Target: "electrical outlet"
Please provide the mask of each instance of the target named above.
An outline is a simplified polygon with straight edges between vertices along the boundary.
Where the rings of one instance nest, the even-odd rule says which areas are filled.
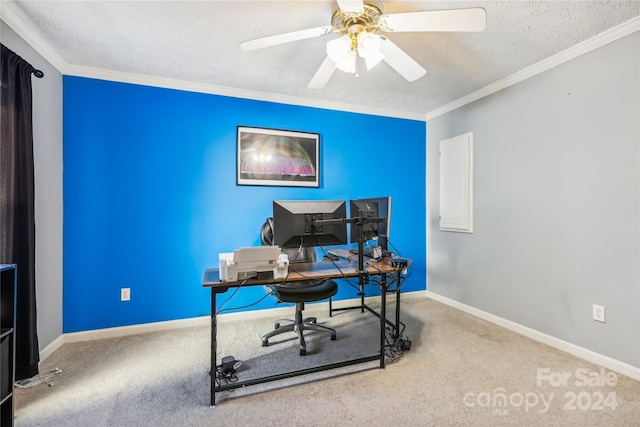
[[[121,288],[121,301],[130,301],[130,288]]]
[[[605,323],[605,310],[604,306],[593,304],[593,320],[594,320]]]

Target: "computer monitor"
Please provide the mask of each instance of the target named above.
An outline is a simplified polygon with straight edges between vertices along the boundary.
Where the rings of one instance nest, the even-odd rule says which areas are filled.
[[[346,201],[338,200],[299,200],[295,201],[273,201],[274,243],[282,248],[290,248],[319,246],[342,245],[347,243]]]
[[[372,220],[378,217],[378,203],[374,201],[359,200],[350,200],[350,217],[353,219],[362,217],[365,221],[359,225],[357,221],[352,221],[351,224],[350,240],[352,243],[365,242],[378,235],[378,223],[373,221],[366,221],[367,219]]]
[[[390,195],[385,197],[376,197],[357,199],[354,201],[359,202],[375,202],[378,206],[378,217],[383,218],[384,222],[377,223],[378,231],[377,233],[378,237],[378,244],[385,249],[388,249],[388,240],[390,236],[391,216],[391,199]]]

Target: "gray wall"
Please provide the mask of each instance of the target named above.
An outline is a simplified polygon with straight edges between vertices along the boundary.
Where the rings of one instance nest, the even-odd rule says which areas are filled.
[[[45,74],[44,79],[33,78],[33,119],[34,141],[35,183],[36,258],[36,284],[39,346],[41,350],[62,335],[62,226],[63,212],[62,173],[62,74],[58,71],[12,30],[8,25],[0,21],[0,31],[1,42]]]
[[[428,290],[465,304],[640,368],[640,173],[640,33],[636,32],[527,80],[429,121],[427,125],[428,250],[427,255]],[[438,146],[440,141],[470,131],[474,132],[474,193],[475,229],[473,234],[443,232],[438,230]],[[592,320],[593,303],[606,306],[606,324]]]

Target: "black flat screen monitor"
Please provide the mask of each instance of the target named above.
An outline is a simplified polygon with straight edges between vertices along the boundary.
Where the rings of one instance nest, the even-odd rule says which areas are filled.
[[[346,206],[346,201],[330,200],[306,201],[300,200],[298,201],[273,201],[274,243],[282,248],[291,248],[321,246],[342,245],[347,243]],[[327,220],[335,220],[335,224],[323,224],[317,221],[325,221]]]
[[[353,201],[358,202],[373,202],[377,203],[378,209],[378,217],[383,218],[384,222],[377,223],[377,230],[378,242],[384,249],[388,249],[388,240],[390,236],[391,216],[391,196],[386,196],[384,197],[376,197],[357,199]],[[353,225],[352,227],[352,234],[353,232]],[[353,216],[353,211],[351,215]],[[354,241],[352,237],[352,242]]]
[[[350,215],[352,219],[362,217],[365,221],[359,226],[357,221],[351,222],[350,242],[354,243],[359,242],[365,242],[378,235],[378,222],[366,221],[367,219],[371,219],[378,218],[378,206],[377,202],[358,200],[350,200]]]

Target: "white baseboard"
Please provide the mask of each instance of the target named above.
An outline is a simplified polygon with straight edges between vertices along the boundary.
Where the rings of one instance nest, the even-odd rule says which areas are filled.
[[[430,291],[402,292],[402,300],[427,297],[520,334],[586,360],[640,381],[640,368],[625,363],[527,327],[461,303]],[[63,334],[46,347],[40,351],[40,360],[43,361],[64,344],[69,343],[100,339],[112,338],[151,332],[188,327],[207,325],[210,320],[209,315],[200,317],[110,328]],[[223,314],[218,317],[218,323],[231,322],[249,318],[264,317],[288,317],[291,313],[291,307],[286,306],[268,309]],[[337,308],[358,304],[360,300],[356,299],[334,301],[333,305]],[[308,304],[307,310],[319,310],[326,309],[328,302]],[[367,304],[379,301],[380,296],[364,298]],[[389,299],[394,299],[390,294]]]
[[[201,316],[201,317],[149,323],[134,325],[108,328],[64,334],[64,343],[70,343],[127,336],[151,332],[204,325],[208,322],[210,316]]]
[[[209,324],[210,316],[202,316],[194,318],[183,319],[101,329],[63,334],[56,339],[42,350],[40,352],[40,360],[43,361],[64,344],[78,342],[119,337],[180,328],[200,326]],[[273,317],[292,317],[291,306],[283,306],[275,308],[222,314],[218,316],[218,323],[232,322],[244,319],[250,319]],[[359,298],[346,300],[334,301],[333,306],[337,308],[359,304]],[[424,291],[402,293],[402,299],[421,298],[425,297]],[[306,308],[314,311],[328,308],[328,302],[308,304]],[[364,298],[367,304],[379,301],[380,296]],[[395,299],[390,293],[387,300]]]
[[[45,360],[59,348],[64,344],[64,334],[58,337],[52,342],[39,352],[40,360],[41,362]]]
[[[448,298],[430,291],[426,291],[427,297],[467,313],[505,328],[573,355],[640,381],[640,368],[628,364],[585,348],[576,345],[525,326],[516,323]]]
[[[78,342],[100,339],[105,339],[158,331],[202,325],[206,325],[209,320],[209,316],[203,316],[194,318],[158,322],[127,326],[108,328],[71,333],[66,333],[61,335],[40,351],[40,362],[45,360],[64,344]]]

